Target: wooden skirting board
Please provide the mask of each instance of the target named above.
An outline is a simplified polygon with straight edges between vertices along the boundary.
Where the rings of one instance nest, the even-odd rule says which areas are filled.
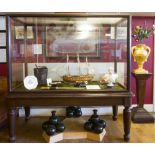
[[[101,142],[102,141],[105,134],[106,133],[105,128],[101,134],[97,134],[92,132],[87,132],[84,128],[84,124],[87,120],[83,119],[85,118],[79,117],[81,118],[66,118],[63,122],[66,128],[64,132],[62,133],[58,133],[52,136],[48,136],[45,132],[43,132],[43,136],[46,142],[51,143],[57,142],[62,140],[65,139],[86,139],[93,140],[99,142]]]

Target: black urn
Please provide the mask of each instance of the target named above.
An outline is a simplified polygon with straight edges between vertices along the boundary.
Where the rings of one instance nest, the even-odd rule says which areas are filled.
[[[56,126],[56,131],[59,132],[63,132],[65,129],[65,127],[63,123],[61,122],[59,122]]]
[[[82,112],[81,107],[77,106],[78,107],[72,106],[68,107],[66,109],[66,117],[70,118],[73,117],[78,117],[82,116]]]
[[[75,107],[74,107],[70,106],[72,107],[67,107],[66,110],[66,117],[70,118],[75,116]]]
[[[88,120],[94,123],[98,122],[100,119],[97,113],[97,109],[94,109],[93,112],[94,112],[90,119]]]
[[[51,136],[55,134],[56,133],[56,129],[55,125],[49,125],[46,129],[45,131],[47,135]]]
[[[50,123],[50,121],[46,121],[42,123],[42,129],[45,130],[47,129]]]
[[[104,129],[106,126],[106,122],[103,120],[99,120],[99,122],[97,123],[101,124],[101,125]]]
[[[93,123],[89,121],[84,124],[84,128],[88,131],[92,131],[93,127]]]
[[[81,107],[75,107],[75,117],[79,117],[82,116],[82,112]]]
[[[62,132],[66,129],[65,128],[64,124],[63,124],[58,116],[56,116],[56,111],[52,111],[51,114],[52,112],[52,116],[49,117],[49,120],[42,123],[42,128],[46,133],[48,136],[52,136],[53,135],[57,132]]]
[[[57,116],[56,115],[56,111],[52,111],[52,113],[51,111],[52,115],[49,119],[50,123],[54,125],[56,125],[60,122],[60,118]]]
[[[97,111],[95,108],[93,111],[93,114],[84,125],[84,128],[88,131],[89,131],[99,134],[103,132],[103,130],[106,126],[106,122],[105,121],[100,119],[97,113]]]
[[[98,134],[102,133],[104,128],[103,129],[103,125],[98,122],[97,122],[93,124],[93,128],[92,126],[94,132]]]

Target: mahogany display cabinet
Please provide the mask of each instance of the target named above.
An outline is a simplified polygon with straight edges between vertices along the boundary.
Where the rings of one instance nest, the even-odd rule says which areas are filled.
[[[25,107],[26,111],[26,117],[29,118],[29,107],[55,107],[78,106],[84,107],[97,106],[113,106],[113,119],[117,120],[117,114],[118,106],[124,106],[123,114],[124,134],[124,140],[129,142],[130,136],[131,112],[130,107],[132,94],[130,91],[130,16],[116,16],[92,13],[57,13],[49,14],[45,13],[39,14],[7,14],[7,36],[8,56],[9,90],[7,98],[7,102],[9,111],[9,138],[10,142],[14,142],[16,139],[16,107]],[[105,79],[105,75],[109,74],[109,70],[113,70],[113,74],[117,74],[118,79],[112,82],[113,86],[109,86]]]

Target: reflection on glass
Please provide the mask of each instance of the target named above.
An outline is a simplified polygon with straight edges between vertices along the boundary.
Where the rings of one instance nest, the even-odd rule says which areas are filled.
[[[0,16],[0,30],[6,30],[6,20],[5,16]]]
[[[22,84],[25,77],[29,75],[34,75],[34,71],[35,65],[40,66],[46,66],[48,69],[48,78],[50,78],[54,81],[62,81],[64,75],[77,76],[93,75],[91,81],[100,81],[100,77],[104,75],[110,67],[113,68],[114,72],[118,74],[118,82],[122,85],[124,90],[126,89],[127,81],[127,36],[127,26],[128,18],[122,17],[54,17],[11,17],[10,23],[11,37],[11,48],[12,80],[12,89],[15,90],[20,88]]]
[[[1,33],[0,31],[0,46],[6,46],[6,33]]]

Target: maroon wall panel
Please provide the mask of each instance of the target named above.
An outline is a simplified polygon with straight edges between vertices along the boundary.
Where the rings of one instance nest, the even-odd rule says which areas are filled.
[[[154,40],[153,36],[153,32],[150,37],[146,39],[145,38],[143,43],[150,47],[151,48],[151,52],[149,57],[147,61],[146,63],[145,61],[144,68],[146,69],[150,72],[153,73],[153,64],[154,46],[153,40]],[[146,27],[151,28],[152,28],[153,22],[154,24],[155,17],[133,17],[132,20],[132,29],[134,29],[136,25],[144,26],[145,21],[146,23]],[[151,78],[147,80],[146,87],[146,92],[145,99],[144,103],[148,104],[152,104],[153,100],[153,77],[151,77]],[[133,91],[136,95],[136,87],[135,80],[132,76],[131,81],[131,85],[132,93]],[[136,67],[137,69],[137,64],[133,61],[133,57],[132,59],[131,65],[132,69],[131,70],[135,69]],[[132,37],[132,46],[133,46],[139,43],[140,42],[135,42],[135,41]],[[133,97],[133,103],[137,103],[136,98],[137,97]]]
[[[7,64],[0,64],[0,76],[7,76]]]

